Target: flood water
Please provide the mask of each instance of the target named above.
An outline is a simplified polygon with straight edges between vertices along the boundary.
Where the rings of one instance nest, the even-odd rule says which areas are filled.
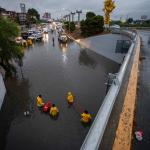
[[[93,121],[97,113],[97,112],[101,105],[106,93],[106,87],[105,83],[107,80],[107,74],[111,72],[112,73],[118,72],[119,64],[91,51],[87,49],[83,49],[73,42],[69,42],[68,44],[59,44],[56,35],[53,35],[55,38],[55,44],[52,43],[52,34],[44,36],[44,42],[35,43],[32,47],[25,49],[25,55],[23,59],[23,66],[18,68],[18,75],[17,79],[10,79],[6,81],[7,93],[0,114],[1,121],[0,122],[0,137],[1,143],[0,150],[28,150],[32,149],[41,150],[75,150],[79,149],[90,127],[83,126],[80,121],[80,115],[85,108],[91,113]],[[41,93],[45,102],[49,100],[57,105],[60,113],[58,119],[54,120],[50,118],[49,114],[42,113],[36,106],[36,97]],[[71,90],[75,97],[75,103],[73,107],[68,107],[66,100],[66,93]],[[24,111],[30,110],[30,116],[24,116]]]

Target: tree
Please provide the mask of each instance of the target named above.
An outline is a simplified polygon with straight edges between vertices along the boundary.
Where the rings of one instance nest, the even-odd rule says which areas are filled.
[[[65,22],[65,27],[69,32],[69,25],[70,26],[70,30],[72,33],[75,29],[75,23],[74,22],[70,22],[70,25],[69,24],[69,22]]]
[[[27,17],[27,24],[30,25],[30,24],[38,22],[40,20],[40,16],[37,10],[33,8],[29,9],[28,8]]]
[[[134,20],[132,19],[134,18],[128,18],[127,21],[127,23],[131,24]]]
[[[81,24],[81,34],[86,37],[87,36],[89,36],[97,34],[103,32],[104,21],[103,16],[99,16],[93,15],[91,15],[95,13],[89,12],[91,13],[87,13],[86,17],[87,16],[86,20],[82,20],[80,26]]]
[[[87,12],[86,15],[86,19],[90,19],[96,16],[94,12]]]
[[[7,20],[5,17],[5,19],[1,17],[0,20],[0,65],[5,69],[6,73],[6,75],[10,76],[14,73],[16,73],[16,70],[13,64],[13,60],[21,60],[23,56],[23,54],[22,47],[16,44],[15,39],[19,34],[19,30],[16,23],[11,20],[7,18]]]

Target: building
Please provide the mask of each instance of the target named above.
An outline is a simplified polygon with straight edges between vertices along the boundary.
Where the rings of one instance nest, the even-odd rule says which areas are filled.
[[[17,13],[19,19],[19,23],[22,25],[24,25],[26,22],[26,13],[24,13],[20,12],[22,13]]]
[[[11,18],[12,20],[16,20],[17,16],[17,12],[13,11],[8,11],[5,9],[0,7],[0,12],[1,16]]]
[[[0,7],[0,14],[4,13],[6,10],[4,8]]]
[[[45,20],[47,21],[50,20],[51,20],[51,13],[45,12],[42,17],[44,21]]]
[[[26,8],[24,3],[20,3],[21,13],[26,13]]]
[[[26,13],[26,8],[24,3],[20,3],[20,5],[21,13],[16,13],[18,14],[19,22],[22,26],[23,25],[26,23],[26,16],[27,18]]]

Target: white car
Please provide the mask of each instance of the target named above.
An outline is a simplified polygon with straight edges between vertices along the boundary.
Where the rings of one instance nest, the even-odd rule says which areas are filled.
[[[43,28],[43,33],[48,33],[48,31],[47,27],[45,28]]]
[[[66,43],[68,39],[66,34],[64,33],[63,33],[58,36],[58,40],[61,42]]]
[[[120,29],[120,26],[118,25],[113,25],[109,27],[112,29]]]
[[[38,34],[32,34],[31,36],[27,37],[32,40],[40,40],[44,37],[42,35],[37,33]]]

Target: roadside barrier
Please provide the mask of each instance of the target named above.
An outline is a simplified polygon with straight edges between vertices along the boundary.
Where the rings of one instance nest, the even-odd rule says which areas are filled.
[[[134,31],[133,32],[125,30],[120,30],[120,34],[123,34],[130,37],[132,43],[125,57],[120,69],[110,88],[107,94],[104,99],[104,100],[99,110],[91,127],[80,149],[81,150],[98,150],[102,139],[111,113],[116,99],[120,90],[122,83],[123,79],[124,79],[127,68],[128,65],[134,50],[135,50],[135,46],[139,35]]]

